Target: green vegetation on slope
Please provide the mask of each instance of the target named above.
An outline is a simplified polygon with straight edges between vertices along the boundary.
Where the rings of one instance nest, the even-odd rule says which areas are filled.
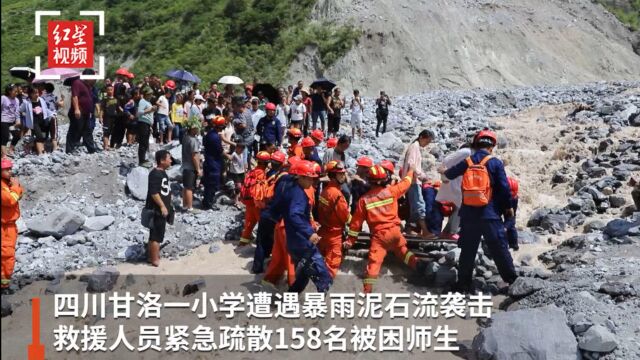
[[[622,22],[628,26],[634,31],[640,30],[640,0],[598,0],[604,6]]]
[[[106,10],[105,37],[95,37],[96,53],[106,56],[108,70],[112,72],[125,61],[135,61],[130,70],[137,74],[154,72],[161,74],[172,68],[186,68],[207,81],[229,74],[236,74],[249,81],[255,78],[260,81],[278,82],[283,80],[289,65],[306,45],[317,45],[324,65],[328,66],[341,57],[358,39],[360,31],[352,27],[313,23],[308,20],[315,0],[165,0],[143,1],[109,0],[98,1],[86,0],[2,0],[2,83],[10,82],[8,69],[14,66],[34,66],[34,56],[39,55],[46,60],[46,36],[34,37],[34,10],[61,10],[63,19],[77,19],[79,10]],[[42,30],[44,35],[46,31],[44,19]]]

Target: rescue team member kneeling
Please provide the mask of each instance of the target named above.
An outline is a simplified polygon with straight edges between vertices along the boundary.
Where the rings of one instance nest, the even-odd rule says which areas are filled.
[[[360,198],[350,224],[347,241],[343,244],[345,249],[351,248],[355,242],[362,227],[364,221],[366,221],[372,234],[367,267],[364,281],[364,292],[369,293],[373,291],[373,286],[376,282],[387,251],[391,251],[407,265],[418,272],[423,273],[426,262],[419,260],[407,247],[407,242],[400,230],[400,220],[398,216],[398,199],[407,192],[412,183],[414,174],[414,166],[410,167],[405,177],[398,184],[389,186],[387,184],[388,179],[385,169],[378,165],[373,165],[369,171],[368,178],[371,189]]]
[[[154,266],[159,266],[160,260],[160,243],[163,242],[167,223],[173,224],[174,210],[171,204],[171,193],[169,179],[166,171],[171,165],[172,160],[170,154],[167,150],[160,150],[155,153],[156,167],[150,171],[148,181],[148,190],[145,207],[154,210],[153,225],[150,230],[150,235],[148,245],[148,261]]]
[[[511,256],[509,252],[504,225],[501,219],[502,213],[507,218],[513,217],[510,201],[511,197],[509,185],[502,161],[492,156],[492,152],[497,143],[496,134],[486,129],[479,132],[474,139],[474,147],[477,151],[465,160],[449,169],[439,168],[441,172],[450,180],[462,175],[462,186],[463,200],[460,212],[461,222],[460,238],[458,242],[461,249],[458,281],[455,289],[462,292],[472,292],[472,278],[477,250],[482,236],[486,243],[503,280],[511,285],[517,277]]]
[[[318,292],[328,292],[333,280],[322,256],[316,246],[320,238],[312,226],[310,198],[305,191],[311,188],[318,175],[314,167],[314,163],[306,160],[301,160],[292,167],[291,173],[297,176],[297,186],[293,186],[285,196],[285,204],[284,221],[286,236],[287,249],[296,267],[295,283],[289,288],[289,292],[302,292],[310,280],[314,282]]]

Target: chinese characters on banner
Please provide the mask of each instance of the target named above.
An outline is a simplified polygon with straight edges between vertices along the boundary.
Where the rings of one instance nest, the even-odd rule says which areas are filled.
[[[48,21],[48,67],[53,68],[93,68],[93,44],[93,21]]]

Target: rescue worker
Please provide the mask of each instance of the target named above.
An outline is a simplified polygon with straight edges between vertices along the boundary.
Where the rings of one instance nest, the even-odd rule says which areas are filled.
[[[333,282],[331,275],[316,245],[320,239],[314,228],[311,212],[314,197],[313,190],[314,181],[319,175],[314,163],[305,159],[296,163],[291,172],[296,175],[296,185],[285,195],[284,206],[284,219],[287,249],[292,260],[296,267],[295,282],[289,289],[290,292],[303,292],[310,279],[314,284],[318,292],[326,293]]]
[[[18,232],[16,222],[20,216],[19,200],[21,199],[23,193],[23,189],[20,183],[12,174],[12,161],[7,158],[1,160],[1,200],[2,204],[1,225],[1,286],[4,290],[9,287],[15,264],[15,251]]]
[[[265,144],[269,143],[275,145],[276,149],[280,147],[282,143],[282,136],[281,129],[282,125],[280,121],[276,116],[276,105],[270,102],[265,105],[266,115],[259,120],[256,127],[256,133],[260,138],[260,151],[266,150]]]
[[[352,199],[351,208],[351,212],[354,213],[358,203],[360,197],[368,191],[369,191],[369,186],[366,181],[368,174],[370,169],[374,164],[372,159],[366,156],[362,156],[357,160],[356,165],[356,172],[355,176],[351,180],[351,185],[350,192]]]
[[[283,178],[291,178],[288,174],[288,170],[291,163],[299,159],[297,158],[291,158],[286,163],[284,153],[278,151],[271,155],[271,160],[272,168],[276,163],[278,167],[277,173],[270,175],[268,174],[267,184],[268,188],[265,198],[265,208],[260,214],[256,239],[256,249],[254,253],[254,259],[252,267],[252,273],[257,274],[264,272],[264,260],[271,256],[274,239],[274,234],[276,223],[272,208],[275,204],[274,200],[280,197],[283,187],[280,185],[286,183],[286,179],[282,182]]]
[[[312,159],[322,166],[323,164],[318,152],[318,147],[324,140],[324,134],[322,130],[320,129],[316,129],[312,131],[310,135],[311,139],[315,142],[315,147],[313,148],[313,152]]]
[[[242,202],[246,205],[244,225],[239,244],[239,246],[247,246],[251,241],[253,229],[260,219],[260,212],[261,208],[258,203],[263,200],[263,196],[258,196],[258,192],[262,191],[261,187],[265,185],[267,180],[266,173],[271,156],[268,152],[261,151],[256,154],[257,166],[250,171],[245,178],[241,194]]]
[[[295,280],[295,268],[287,249],[285,228],[283,219],[286,209],[284,205],[286,198],[292,187],[297,186],[294,167],[301,159],[297,157],[292,157],[288,159],[290,173],[285,174],[278,179],[274,196],[269,208],[262,213],[272,220],[275,226],[271,260],[267,268],[263,279],[262,284],[269,287],[275,288],[279,280],[286,271],[287,274],[287,282],[288,286],[292,286]],[[312,201],[311,197],[308,201]]]
[[[483,238],[493,258],[502,279],[509,284],[513,283],[517,277],[511,256],[509,252],[504,225],[500,217],[503,213],[507,219],[514,216],[510,201],[510,189],[502,161],[490,155],[497,143],[497,136],[491,131],[486,129],[479,132],[474,138],[473,147],[475,151],[470,157],[448,169],[442,167],[438,170],[450,180],[464,175],[473,164],[476,170],[480,166],[485,166],[490,182],[490,194],[487,205],[481,207],[468,205],[465,196],[464,177],[463,178],[463,202],[460,210],[461,228],[459,243],[461,251],[458,267],[459,271],[458,280],[455,287],[458,292],[472,292],[472,277],[477,251],[481,238]]]
[[[342,256],[342,237],[345,226],[351,217],[349,210],[349,206],[341,190],[341,185],[346,182],[346,170],[343,163],[337,161],[330,161],[325,167],[325,171],[330,181],[325,185],[319,198],[318,209],[318,220],[320,227],[318,234],[321,238],[318,244],[318,248],[323,257],[332,277],[335,278],[337,272],[340,267]]]
[[[290,128],[287,133],[289,145],[287,152],[288,157],[296,156],[300,158],[304,157],[302,148],[299,143],[299,142],[303,135],[301,130],[297,128]]]
[[[302,148],[305,161],[306,160],[312,161],[321,166],[322,165],[322,161],[318,155],[316,149],[316,144],[314,140],[310,137],[305,137],[300,144]]]
[[[221,185],[221,178],[224,167],[224,159],[222,143],[222,139],[220,133],[226,125],[224,117],[215,117],[209,123],[210,129],[205,136],[203,140],[204,150],[203,183],[204,187],[203,206],[204,209],[212,209],[214,202],[214,198]]]
[[[387,179],[388,177],[387,183],[388,185],[392,185],[396,184],[400,180],[396,174],[395,176],[395,164],[389,160],[383,160],[378,164],[383,168],[384,168],[387,174]]]
[[[518,204],[518,199],[519,185],[518,180],[512,177],[507,177],[510,189],[511,199],[510,198],[511,209],[513,209],[513,217],[504,217],[504,223],[506,234],[507,240],[510,248],[514,250],[519,250],[518,237],[518,233],[516,227],[516,220]]]
[[[330,149],[335,148],[338,142],[338,138],[334,137],[329,139],[328,139],[326,143],[327,147],[327,149]]]
[[[286,161],[286,154],[280,151],[276,151],[271,154],[270,170],[267,173],[267,179],[273,179],[275,182],[275,177],[280,173]]]
[[[369,169],[368,178],[371,189],[360,198],[350,223],[347,241],[342,245],[346,249],[350,249],[356,241],[363,224],[366,220],[371,234],[371,241],[365,277],[363,281],[365,293],[369,293],[373,290],[373,286],[377,280],[382,264],[388,251],[392,251],[395,255],[411,268],[422,272],[426,263],[418,259],[407,247],[407,242],[400,229],[400,220],[398,216],[398,199],[405,194],[411,185],[414,173],[413,165],[409,169],[406,175],[398,184],[391,186],[385,185],[387,178],[386,171],[378,164]]]

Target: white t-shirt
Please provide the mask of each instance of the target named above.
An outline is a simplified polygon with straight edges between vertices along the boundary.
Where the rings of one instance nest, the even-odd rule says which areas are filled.
[[[353,98],[351,104],[351,114],[354,115],[358,115],[362,114],[362,107],[356,102],[355,98]],[[364,105],[363,104],[362,98],[360,98],[360,104]]]
[[[245,173],[246,163],[245,159],[244,154],[238,154],[235,152],[231,153],[230,173],[236,174],[240,174]]]
[[[158,97],[157,104],[158,106],[157,113],[161,115],[165,115],[168,116],[169,114],[169,103],[167,98],[163,95]]]
[[[291,121],[302,121],[306,112],[306,106],[302,103],[299,104],[299,105],[294,102],[295,103],[292,103],[290,107],[291,111]]]
[[[448,180],[446,176],[442,175],[442,185],[436,196],[436,201],[449,201],[454,203],[459,208],[462,203],[462,189],[461,191],[462,175],[452,180]],[[467,148],[463,148],[445,157],[442,164],[447,168],[450,168],[465,160],[467,157],[471,156],[471,149]]]

